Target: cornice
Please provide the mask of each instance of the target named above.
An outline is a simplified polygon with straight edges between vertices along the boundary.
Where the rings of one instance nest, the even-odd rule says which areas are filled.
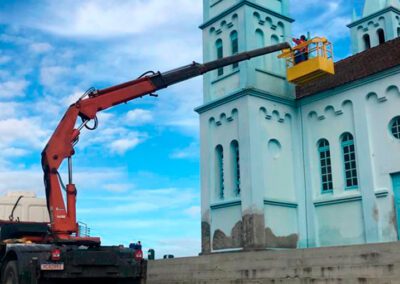
[[[269,14],[281,19],[289,22],[290,23],[294,22],[294,19],[291,18],[278,13],[269,9],[253,3],[247,0],[242,0],[242,1],[228,9],[224,11],[218,15],[210,19],[198,27],[201,29],[203,29],[209,26],[228,15],[232,13],[236,10],[246,5],[247,6],[255,8],[261,11]]]
[[[391,6],[384,9],[369,15],[365,17],[355,21],[347,25],[347,27],[351,28],[360,24],[364,22],[368,21],[385,13],[390,11],[400,14],[400,10],[394,7]]]

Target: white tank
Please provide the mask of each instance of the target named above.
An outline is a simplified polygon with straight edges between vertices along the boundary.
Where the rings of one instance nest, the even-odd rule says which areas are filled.
[[[10,192],[5,195],[0,197],[0,220],[10,220],[10,216],[14,207],[20,196],[22,196],[17,205],[14,211],[13,217],[14,221],[19,219],[19,221],[34,222],[49,222],[49,216],[48,212],[45,198],[38,198],[34,192],[21,192],[13,191],[15,192]]]

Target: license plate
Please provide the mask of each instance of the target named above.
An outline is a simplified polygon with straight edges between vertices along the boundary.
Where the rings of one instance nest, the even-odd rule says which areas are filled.
[[[41,270],[48,271],[57,271],[64,270],[64,264],[62,263],[44,263],[46,264],[41,264]]]

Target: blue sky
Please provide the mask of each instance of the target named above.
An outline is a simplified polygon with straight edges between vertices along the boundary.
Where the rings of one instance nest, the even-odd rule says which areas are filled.
[[[40,153],[68,105],[73,102],[87,89],[93,86],[99,89],[135,78],[147,70],[164,71],[187,64],[194,60],[202,62],[201,31],[197,28],[202,22],[202,0],[81,0],[27,0],[23,1],[0,0],[0,194],[12,190],[31,190],[43,195],[42,173],[40,167]],[[195,255],[200,251],[200,208],[198,116],[192,109],[202,104],[202,79],[196,78],[159,92],[159,98],[143,98],[99,114],[99,127],[96,131],[83,133],[73,161],[75,181],[78,189],[78,219],[90,225],[93,235],[102,237],[104,244],[128,244],[132,241],[142,240],[145,248],[154,248],[158,257],[168,252],[178,256]],[[296,35],[309,31],[313,35],[325,35],[335,44],[336,60],[350,55],[349,31],[345,25],[351,22],[353,3],[359,11],[362,1],[334,0],[292,0],[291,16],[296,20],[292,28]]]

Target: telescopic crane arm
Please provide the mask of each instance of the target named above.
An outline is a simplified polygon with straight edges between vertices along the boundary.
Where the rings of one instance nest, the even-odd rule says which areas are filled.
[[[100,90],[93,90],[87,93],[87,97],[83,97],[69,107],[42,153],[42,165],[46,190],[47,204],[51,222],[51,230],[55,239],[61,241],[77,241],[100,242],[99,238],[78,238],[78,226],[76,220],[76,189],[72,179],[72,157],[74,153],[74,146],[78,141],[81,129],[85,127],[90,129],[87,123],[93,119],[97,125],[97,113],[122,103],[147,95],[151,95],[156,91],[216,69],[258,56],[263,55],[290,48],[288,42],[266,47],[201,64],[194,62],[189,65],[163,73],[155,73],[125,83]],[[69,182],[64,189],[58,170],[64,159],[68,159]],[[82,119],[82,123],[79,127],[75,128],[78,116]],[[66,191],[67,206],[65,206],[62,189]]]

